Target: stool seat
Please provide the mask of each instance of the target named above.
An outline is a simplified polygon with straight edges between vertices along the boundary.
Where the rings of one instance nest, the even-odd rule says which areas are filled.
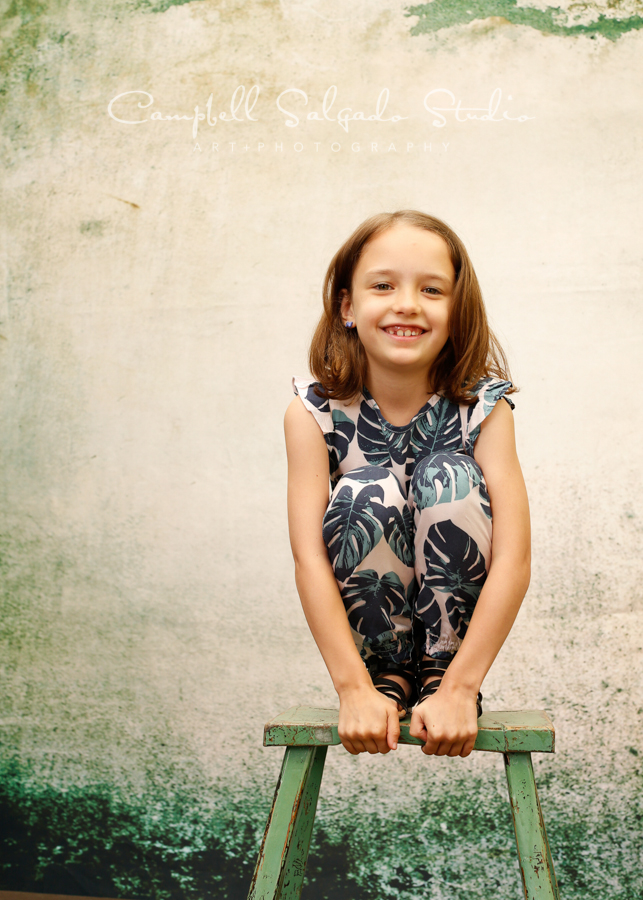
[[[338,734],[338,710],[295,705],[265,724],[263,745],[286,747],[281,770],[249,893],[249,900],[298,900],[301,893],[328,746],[341,744]],[[535,782],[531,757],[532,752],[553,752],[555,744],[554,725],[543,710],[488,712],[479,717],[475,751],[502,752],[525,900],[560,900],[551,854]],[[422,741],[409,735],[411,717],[400,720],[401,731],[399,743],[421,745]],[[395,753],[389,757],[393,766]]]
[[[474,747],[475,750],[498,752],[555,752],[555,733],[553,723],[544,711],[538,710],[485,712],[478,719],[478,733]],[[270,721],[264,726],[264,746],[333,746],[341,743],[338,733],[338,710],[301,706],[293,706]],[[408,734],[412,717],[408,716],[400,721],[400,733],[399,744],[423,745],[423,741]]]

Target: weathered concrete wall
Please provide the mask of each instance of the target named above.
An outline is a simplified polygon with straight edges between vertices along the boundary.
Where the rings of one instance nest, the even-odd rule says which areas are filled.
[[[521,388],[514,417],[533,509],[535,573],[525,607],[485,686],[488,708],[546,707],[558,724],[558,753],[537,768],[564,897],[640,898],[642,662],[640,419],[637,392],[641,337],[640,187],[642,2],[518,6],[512,1],[425,4],[408,15],[403,3],[322,0],[75,3],[3,3],[3,277],[1,324],[3,462],[2,785],[9,838],[3,853],[2,887],[126,897],[243,897],[281,754],[260,748],[262,722],[293,702],[334,704],[333,691],[298,607],[286,534],[282,416],[318,313],[321,279],[331,255],[356,224],[375,211],[412,206],[443,216],[464,237],[476,265],[491,314]],[[520,892],[502,772],[497,759],[428,760],[408,747],[393,758],[353,759],[334,751],[323,787],[309,897],[515,897]],[[434,106],[476,109],[477,120],[424,108],[428,92],[446,88]],[[380,120],[331,122],[346,106],[374,117],[381,91]],[[211,94],[211,124],[164,118],[204,113]]]

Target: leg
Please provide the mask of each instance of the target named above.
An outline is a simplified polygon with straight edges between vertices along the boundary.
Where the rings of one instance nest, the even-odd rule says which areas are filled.
[[[248,900],[298,900],[301,892],[327,748],[321,747],[287,747],[275,795],[249,893]]]
[[[416,587],[413,559],[412,519],[405,495],[397,478],[388,468],[365,466],[344,475],[336,486],[323,521],[323,536],[357,647],[372,675],[389,666],[403,667],[410,663],[412,653],[411,610]]]
[[[491,513],[489,499],[481,470],[473,458],[462,453],[445,453],[433,454],[418,462],[411,481],[410,500],[414,510],[416,572],[419,585],[419,593],[415,612],[425,636],[424,641],[426,695],[436,690],[447,667],[464,638],[476,602],[487,575],[491,548]]]
[[[559,894],[541,809],[535,783],[530,753],[506,753],[504,759],[521,872],[526,900],[559,900]]]

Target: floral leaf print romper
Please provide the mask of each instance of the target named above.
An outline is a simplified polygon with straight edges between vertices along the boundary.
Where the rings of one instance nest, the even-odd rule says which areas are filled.
[[[478,398],[472,406],[454,403],[435,393],[406,426],[393,426],[384,419],[376,402],[365,387],[358,399],[348,404],[316,395],[317,382],[294,378],[292,386],[323,431],[329,455],[330,501],[323,520],[323,537],[358,649],[372,676],[389,664],[404,665],[425,653],[435,662],[436,671],[443,672],[461,645],[490,564],[492,524],[490,503],[482,472],[472,455],[481,424],[501,397],[514,407],[506,394],[512,383],[491,378],[482,379],[472,391]]]

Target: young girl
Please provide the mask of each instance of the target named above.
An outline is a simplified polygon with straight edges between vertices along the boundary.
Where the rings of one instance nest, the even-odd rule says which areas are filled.
[[[289,529],[296,569],[296,582],[307,620],[340,698],[339,735],[348,752],[385,753],[397,747],[399,720],[414,703],[410,732],[424,741],[424,753],[468,757],[475,743],[483,680],[511,628],[529,582],[530,540],[527,494],[516,453],[506,359],[488,326],[478,281],[462,242],[444,222],[419,212],[406,210],[371,217],[354,232],[331,261],[324,284],[324,312],[313,339],[309,359],[315,381],[294,379],[296,397],[286,412]]]

